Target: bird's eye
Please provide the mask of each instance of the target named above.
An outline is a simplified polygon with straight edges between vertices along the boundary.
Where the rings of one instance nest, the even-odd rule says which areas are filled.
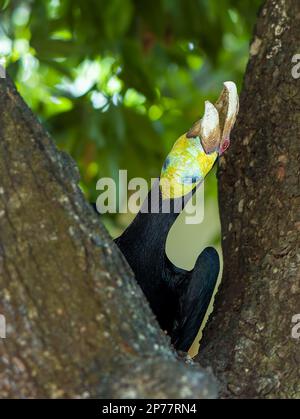
[[[223,152],[228,149],[228,148],[230,144],[230,143],[229,139],[225,139],[222,145],[222,152]]]
[[[166,170],[170,163],[170,159],[171,158],[167,157],[164,162],[162,169],[165,170]]]

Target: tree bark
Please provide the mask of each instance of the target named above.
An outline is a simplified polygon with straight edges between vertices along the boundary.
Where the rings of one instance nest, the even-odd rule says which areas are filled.
[[[292,0],[267,0],[260,13],[250,51],[250,58],[244,81],[239,118],[233,137],[231,149],[222,160],[219,175],[220,210],[222,227],[224,263],[223,280],[215,302],[215,310],[204,335],[199,361],[205,365],[209,364],[222,384],[221,393],[222,397],[279,398],[300,398],[300,342],[291,338],[292,316],[300,312],[300,259],[299,255],[300,221],[300,170],[300,80],[292,77],[292,58],[300,49],[300,2]]]
[[[126,262],[100,223],[98,218],[85,200],[77,184],[79,179],[77,167],[69,157],[56,149],[52,141],[22,100],[9,80],[2,78],[0,83],[0,314],[6,317],[7,339],[0,339],[0,397],[29,398],[41,397],[52,398],[64,397],[95,398],[193,398],[216,397],[217,392],[215,380],[197,365],[189,365],[178,358],[169,345],[169,340],[160,329]]]

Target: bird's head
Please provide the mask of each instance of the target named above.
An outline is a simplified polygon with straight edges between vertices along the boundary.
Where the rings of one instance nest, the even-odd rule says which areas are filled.
[[[176,198],[184,195],[189,192],[204,179],[206,175],[211,169],[218,156],[222,155],[230,145],[230,134],[236,120],[239,107],[239,100],[235,83],[229,81],[224,83],[224,86],[219,98],[214,105],[208,101],[205,102],[205,109],[203,117],[193,125],[191,129],[177,140],[166,159],[161,173],[160,184],[163,198]]]

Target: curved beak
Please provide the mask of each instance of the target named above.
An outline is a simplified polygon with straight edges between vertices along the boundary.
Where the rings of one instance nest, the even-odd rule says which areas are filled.
[[[214,151],[218,151],[220,155],[230,146],[230,134],[236,120],[239,108],[239,100],[236,86],[234,82],[228,81],[223,83],[225,84],[218,100],[213,104],[208,101],[205,102],[205,109],[203,117],[193,125],[186,135],[189,138],[200,136],[204,151],[208,154]]]
[[[228,81],[224,83],[224,87],[221,93],[219,98],[215,104],[215,106],[218,111],[220,123],[221,139],[219,149],[221,155],[229,146],[230,144],[230,134],[233,127],[234,126],[239,109],[239,100],[236,86],[234,82]]]
[[[205,101],[205,109],[204,114],[201,120],[195,123],[193,127],[188,131],[187,136],[189,138],[199,136],[201,139],[201,141],[204,151],[208,154],[214,151],[218,148],[220,140],[220,126],[219,115],[217,110],[215,106],[209,101]]]

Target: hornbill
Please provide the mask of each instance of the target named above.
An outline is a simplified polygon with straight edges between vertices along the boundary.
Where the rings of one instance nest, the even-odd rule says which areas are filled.
[[[186,204],[219,157],[230,146],[230,132],[235,122],[238,111],[238,98],[236,86],[233,82],[226,82],[219,98],[215,104],[206,101],[204,115],[191,129],[177,140],[163,165],[160,177],[154,184],[136,217],[126,230],[115,241],[131,267],[133,272],[162,328],[170,335],[172,343],[177,350],[188,351],[198,332],[210,302],[216,283],[219,272],[219,258],[216,250],[208,246],[199,256],[193,269],[189,271],[176,267],[166,256],[165,247],[169,230],[179,214],[178,208]]]

